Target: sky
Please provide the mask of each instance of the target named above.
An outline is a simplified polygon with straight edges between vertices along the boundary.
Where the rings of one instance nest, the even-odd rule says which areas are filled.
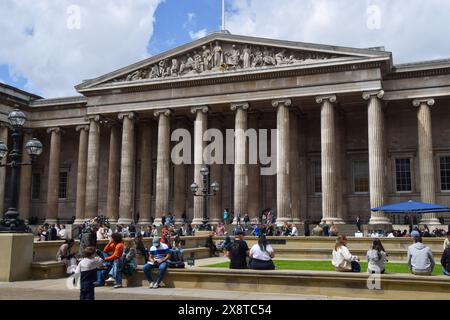
[[[74,86],[87,79],[94,78],[201,37],[221,29],[221,0],[0,0],[0,82],[49,98],[77,95]],[[395,64],[425,60],[450,58],[450,0],[226,0],[226,29],[234,34],[362,48],[382,46],[393,53]]]

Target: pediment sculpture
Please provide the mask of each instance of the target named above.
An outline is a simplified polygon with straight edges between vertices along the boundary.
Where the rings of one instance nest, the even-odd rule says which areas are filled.
[[[147,79],[158,79],[197,75],[219,72],[223,72],[231,70],[253,69],[311,63],[320,60],[324,60],[338,58],[339,56],[326,53],[288,49],[246,44],[235,44],[224,42],[215,41],[183,54],[169,58],[163,59],[151,65],[132,72],[122,77],[111,80],[115,82],[133,81]]]

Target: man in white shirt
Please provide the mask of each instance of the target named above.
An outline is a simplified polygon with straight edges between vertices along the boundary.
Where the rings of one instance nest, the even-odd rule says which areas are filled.
[[[291,231],[289,235],[292,236],[297,236],[299,235],[298,230],[294,224],[292,224],[291,227]]]

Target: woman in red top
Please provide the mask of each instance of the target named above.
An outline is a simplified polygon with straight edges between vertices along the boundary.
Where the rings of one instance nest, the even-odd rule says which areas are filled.
[[[124,249],[124,245],[122,235],[118,233],[113,233],[111,236],[111,241],[107,244],[103,250],[103,254],[102,256],[103,260],[112,263],[112,268],[107,268],[103,270],[99,270],[97,276],[96,286],[102,286],[104,285],[106,277],[109,273],[110,277],[106,282],[116,282],[117,285],[121,284],[120,273],[120,258],[122,257]]]

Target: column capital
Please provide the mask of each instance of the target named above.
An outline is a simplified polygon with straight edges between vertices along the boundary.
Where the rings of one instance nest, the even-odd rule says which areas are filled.
[[[171,115],[172,111],[169,109],[160,109],[162,110],[158,110],[154,111],[154,117],[158,118],[161,115],[167,116],[167,117]]]
[[[326,101],[330,101],[328,102],[333,103],[337,101],[337,99],[336,95],[323,95],[321,96],[316,96],[315,101],[316,99],[316,103],[321,104]]]
[[[78,127],[77,125],[75,129],[77,133],[78,132],[79,132],[83,130],[85,131],[89,131],[89,125],[79,125]]]
[[[205,105],[203,106],[199,106],[193,107],[191,108],[191,112],[192,114],[196,114],[197,112],[208,113],[210,110],[209,106]]]
[[[376,98],[381,99],[383,98],[385,93],[384,90],[374,90],[376,91],[371,91],[363,92],[362,96],[364,100],[368,100],[372,97],[378,97]]]
[[[92,122],[92,121],[96,122],[100,122],[100,115],[89,115],[85,117],[85,121],[87,121]]]
[[[272,106],[276,108],[281,105],[288,107],[292,105],[292,100],[288,98],[284,99],[278,99],[272,100]]]
[[[50,127],[52,128],[47,128],[46,131],[49,135],[50,134],[54,132],[57,134],[58,134],[62,133],[62,129],[59,127]]]
[[[414,107],[418,107],[422,105],[423,104],[425,104],[431,107],[432,106],[435,104],[435,100],[432,98],[424,98],[420,99],[414,99],[412,102],[412,103]]]
[[[135,120],[137,117],[136,113],[132,112],[123,112],[125,113],[120,113],[118,114],[118,118],[119,120],[123,120],[126,117],[131,120]]]
[[[243,111],[244,109],[244,111],[249,109],[249,103],[245,102],[240,102],[236,103],[232,103],[230,107],[230,108],[232,111],[236,111],[237,109],[242,108]]]

